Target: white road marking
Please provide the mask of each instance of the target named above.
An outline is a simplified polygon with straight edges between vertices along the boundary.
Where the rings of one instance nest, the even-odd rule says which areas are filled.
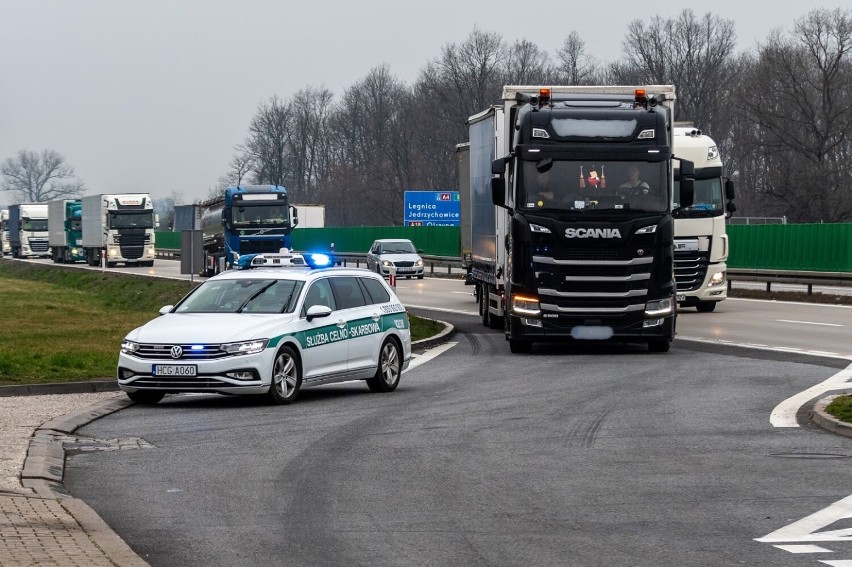
[[[768,543],[795,542],[827,542],[831,541],[852,542],[852,529],[848,528],[826,531],[820,531],[837,522],[852,518],[852,496],[849,496],[811,515],[783,527],[761,538],[756,538],[756,541]]]
[[[770,416],[770,422],[773,427],[799,427],[796,417],[799,408],[811,400],[829,391],[846,389],[852,387],[852,364],[826,380],[783,401],[774,408]]]
[[[449,342],[437,346],[419,355],[413,355],[406,372],[430,361],[458,344],[457,342]]]
[[[824,307],[834,309],[840,308],[841,309],[852,309],[852,306],[848,305],[840,305],[817,303],[784,301],[760,299],[740,298],[734,298],[730,297],[725,300],[728,301],[735,302],[739,301],[744,302],[753,302],[772,303],[788,305],[796,305],[812,307]]]
[[[796,554],[801,553],[824,553],[826,552],[831,553],[832,551],[828,549],[818,546],[814,545],[775,545],[774,547],[778,548],[785,551]]]
[[[828,565],[831,567],[852,567],[852,560],[820,560],[820,564],[821,563]]]
[[[836,327],[845,327],[841,324],[836,324],[816,322],[805,321],[789,320],[782,320],[784,319],[775,321],[780,322],[798,324],[814,325]]]
[[[852,354],[846,355],[834,352],[806,350],[795,347],[772,347],[762,344],[737,342],[724,339],[709,339],[698,337],[691,337],[678,335],[676,340],[684,340],[712,344],[720,344],[732,346],[777,352],[798,353],[807,355],[833,358],[837,358],[845,360],[852,360]]]

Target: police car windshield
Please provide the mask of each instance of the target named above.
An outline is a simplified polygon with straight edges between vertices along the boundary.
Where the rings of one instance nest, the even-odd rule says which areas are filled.
[[[294,280],[267,278],[237,279],[213,280],[204,283],[188,296],[175,308],[174,312],[183,314],[200,313],[293,313],[304,282]]]

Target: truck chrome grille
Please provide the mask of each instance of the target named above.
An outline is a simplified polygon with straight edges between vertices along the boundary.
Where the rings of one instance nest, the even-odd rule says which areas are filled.
[[[690,252],[676,252],[674,259],[674,270],[677,287],[677,291],[681,292],[698,290],[704,281],[709,263],[709,252],[688,251]]]
[[[29,245],[32,252],[37,253],[46,253],[49,247],[48,240],[41,238],[29,238]]]

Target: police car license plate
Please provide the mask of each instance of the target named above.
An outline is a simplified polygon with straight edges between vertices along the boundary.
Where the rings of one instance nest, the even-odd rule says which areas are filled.
[[[676,297],[676,301],[678,302],[682,302],[686,300],[685,294],[677,294]]]
[[[197,365],[153,365],[152,374],[156,376],[196,376],[197,372]]]

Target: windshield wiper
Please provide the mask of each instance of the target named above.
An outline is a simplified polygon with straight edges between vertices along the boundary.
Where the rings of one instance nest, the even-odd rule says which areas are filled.
[[[256,298],[263,293],[273,285],[277,283],[276,279],[254,293],[240,305],[236,312],[241,313],[246,306],[252,301]]]

